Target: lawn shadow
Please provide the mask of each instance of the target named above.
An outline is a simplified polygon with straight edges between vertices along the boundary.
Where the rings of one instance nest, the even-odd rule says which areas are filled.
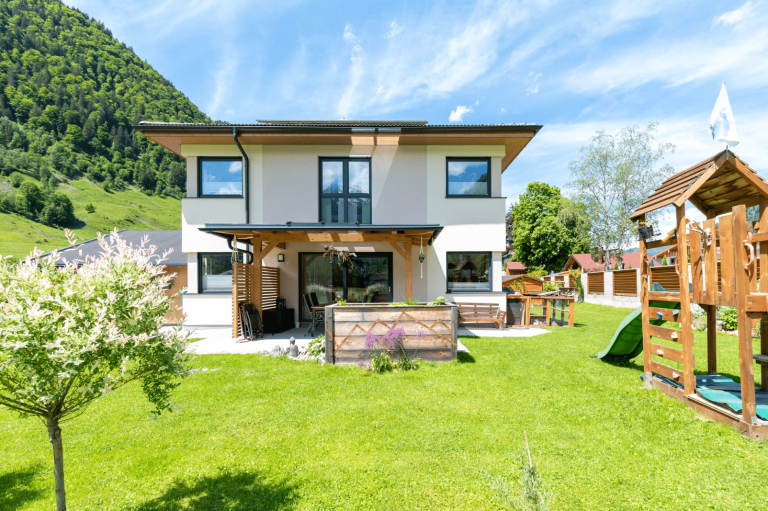
[[[28,503],[41,497],[43,491],[30,488],[30,485],[37,472],[42,468],[36,466],[0,475],[0,500],[3,510],[11,511],[25,507]]]
[[[226,473],[199,478],[193,481],[177,481],[160,496],[130,509],[137,511],[165,511],[226,509],[231,511],[270,510],[284,510],[293,509],[298,487],[285,479],[275,482],[264,482],[258,473],[239,472],[235,473]]]
[[[458,352],[457,355],[457,361],[460,363],[474,363],[476,362],[474,357],[469,353],[463,352]]]

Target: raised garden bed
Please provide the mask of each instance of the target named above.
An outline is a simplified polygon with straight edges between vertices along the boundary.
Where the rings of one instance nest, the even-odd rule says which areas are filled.
[[[366,334],[383,335],[393,328],[402,328],[406,335],[404,346],[406,353],[411,357],[417,357],[425,361],[449,361],[456,360],[458,312],[454,304],[436,305],[396,305],[380,304],[342,305],[335,304],[325,307],[326,327],[326,362],[333,364],[350,364],[362,361],[367,362],[371,360],[372,350],[365,347]]]

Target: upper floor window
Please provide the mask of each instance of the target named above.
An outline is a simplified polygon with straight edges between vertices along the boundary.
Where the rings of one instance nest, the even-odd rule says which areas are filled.
[[[238,158],[198,158],[198,173],[199,195],[201,197],[213,196],[222,197],[243,197],[243,166],[242,159]]]
[[[447,176],[446,197],[491,197],[490,158],[447,158]]]
[[[367,158],[320,158],[320,209],[319,213],[320,221],[328,223],[352,223],[371,224],[371,160]]]

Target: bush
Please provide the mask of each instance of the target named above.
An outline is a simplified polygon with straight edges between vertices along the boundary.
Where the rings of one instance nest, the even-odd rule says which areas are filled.
[[[732,331],[738,329],[738,320],[737,311],[736,307],[720,307],[718,311],[718,318],[722,321],[723,329],[727,331]]]
[[[11,185],[15,188],[19,188],[24,180],[24,176],[20,173],[18,172],[14,172],[10,174],[10,179]]]
[[[44,197],[41,191],[35,183],[29,181],[25,181],[21,185],[16,195],[15,205],[17,212],[33,216],[37,214],[44,206]]]
[[[71,201],[68,196],[62,193],[54,193],[49,196],[40,215],[41,222],[49,226],[64,227],[72,226],[75,222],[74,209]]]
[[[307,351],[311,356],[316,357],[322,356],[325,351],[325,337],[321,335],[314,339],[309,342],[307,349]]]
[[[94,206],[90,203],[86,205],[85,208],[86,213],[94,213],[96,210]]]

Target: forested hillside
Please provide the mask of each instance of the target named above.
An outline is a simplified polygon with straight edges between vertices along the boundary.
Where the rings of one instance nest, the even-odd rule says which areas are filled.
[[[92,234],[79,193],[87,191],[95,210],[108,211],[121,192],[140,191],[145,196],[180,197],[185,189],[185,168],[181,159],[151,142],[130,127],[141,120],[205,122],[208,118],[169,82],[125,45],[113,38],[109,29],[89,17],[54,0],[14,0],[0,2],[0,182],[0,227],[18,219],[58,228],[77,227],[86,235]],[[168,208],[175,226],[179,223],[179,207],[177,202]],[[18,252],[17,247],[6,247],[0,235],[0,254]],[[128,227],[121,218],[108,219],[118,227]],[[83,180],[83,185],[69,186],[72,180]]]

